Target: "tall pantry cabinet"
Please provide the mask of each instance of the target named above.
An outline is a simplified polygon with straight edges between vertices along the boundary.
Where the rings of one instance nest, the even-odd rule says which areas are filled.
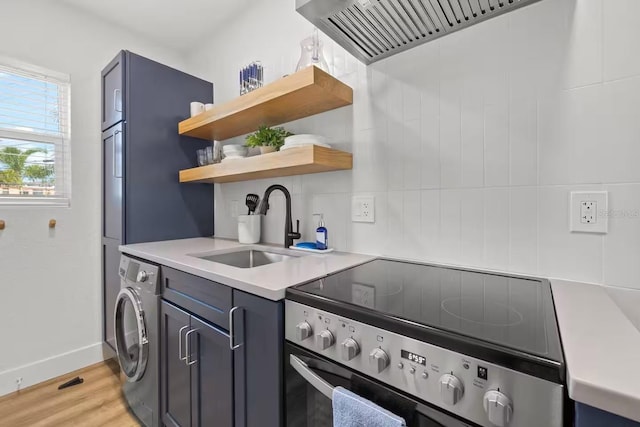
[[[127,51],[122,51],[102,70],[102,261],[104,340],[115,350],[113,318],[115,299],[120,289],[118,245],[213,235],[213,185],[180,185],[177,171],[196,166],[196,150],[208,145],[208,141],[180,136],[177,127],[179,122],[189,116],[189,104],[193,101],[213,103],[213,84]]]

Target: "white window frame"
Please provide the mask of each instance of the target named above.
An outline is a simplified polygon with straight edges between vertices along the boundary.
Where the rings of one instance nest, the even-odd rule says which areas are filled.
[[[13,197],[0,195],[0,207],[10,206],[23,207],[70,207],[71,200],[71,83],[69,75],[26,63],[4,56],[0,56],[0,65],[21,74],[32,74],[35,79],[46,77],[65,89],[65,94],[60,95],[60,105],[65,104],[66,114],[64,119],[68,122],[64,125],[65,132],[62,138],[39,133],[15,130],[0,129],[0,138],[55,144],[56,149],[55,161],[54,165],[56,188],[60,187],[64,189],[64,193],[61,197],[56,196],[42,197],[33,196]]]

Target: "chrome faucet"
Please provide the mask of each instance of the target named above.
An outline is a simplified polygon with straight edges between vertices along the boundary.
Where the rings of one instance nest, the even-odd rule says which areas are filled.
[[[291,215],[291,196],[287,189],[281,185],[275,184],[267,188],[258,209],[258,214],[266,215],[269,208],[268,200],[271,193],[275,190],[279,190],[284,194],[286,201],[286,215],[285,220],[284,243],[284,247],[288,248],[293,245],[293,240],[302,238],[299,232],[299,220],[297,220],[296,232],[293,231]]]

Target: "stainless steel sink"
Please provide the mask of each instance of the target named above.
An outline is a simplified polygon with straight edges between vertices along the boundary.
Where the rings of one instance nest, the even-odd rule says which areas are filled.
[[[300,255],[291,255],[255,249],[246,250],[212,255],[192,255],[198,258],[209,261],[223,264],[239,268],[252,268],[279,262],[299,256]]]

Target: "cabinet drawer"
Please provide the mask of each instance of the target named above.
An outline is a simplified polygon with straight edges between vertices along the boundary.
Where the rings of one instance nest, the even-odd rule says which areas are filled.
[[[204,319],[227,330],[229,326],[228,314],[232,306],[232,289],[224,285],[196,276],[167,267],[162,266],[163,286],[163,298]]]

